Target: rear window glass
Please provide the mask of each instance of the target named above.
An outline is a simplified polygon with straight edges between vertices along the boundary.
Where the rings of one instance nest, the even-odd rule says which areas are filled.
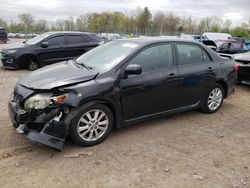
[[[83,36],[77,35],[69,35],[68,38],[68,44],[77,44],[84,43],[88,41],[87,39],[82,37]]]
[[[231,43],[231,47],[234,48],[241,48],[241,43]]]
[[[182,64],[188,64],[197,63],[208,62],[212,60],[210,58],[204,50],[202,50],[199,46],[190,44],[177,44],[177,46],[179,57],[179,63]]]

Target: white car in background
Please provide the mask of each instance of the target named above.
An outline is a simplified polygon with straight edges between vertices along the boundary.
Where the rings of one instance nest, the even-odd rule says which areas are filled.
[[[229,34],[227,33],[218,33],[206,32],[201,36],[204,36],[208,38],[210,40],[216,41],[217,40],[227,40],[233,37]]]

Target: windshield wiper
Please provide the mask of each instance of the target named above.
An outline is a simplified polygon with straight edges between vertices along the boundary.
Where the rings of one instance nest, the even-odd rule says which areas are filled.
[[[83,63],[81,63],[77,62],[76,58],[73,58],[71,59],[75,64],[80,65],[89,70],[90,69],[91,69],[93,68],[88,66]]]

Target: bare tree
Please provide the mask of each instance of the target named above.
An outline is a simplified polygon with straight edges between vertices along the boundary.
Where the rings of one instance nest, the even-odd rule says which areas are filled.
[[[232,23],[232,21],[230,20],[226,20],[224,23],[223,31],[227,33],[229,32],[230,27]]]
[[[19,17],[19,19],[25,24],[27,29],[26,28],[26,33],[30,31],[33,23],[34,23],[34,19],[32,15],[30,14],[21,14],[17,16]]]
[[[63,31],[64,29],[64,20],[62,19],[57,19],[55,25],[55,26],[57,29],[58,30]]]
[[[163,31],[163,27],[166,16],[163,12],[160,11],[156,12],[156,13],[153,18],[153,28],[160,28],[160,33],[158,34],[162,35]]]

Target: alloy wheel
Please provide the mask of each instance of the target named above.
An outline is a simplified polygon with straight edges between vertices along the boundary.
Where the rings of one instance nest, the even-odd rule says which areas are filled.
[[[109,124],[109,122],[107,114],[101,110],[97,109],[92,110],[88,111],[79,119],[77,127],[77,132],[78,134],[83,140],[88,141],[93,141],[97,140],[103,136],[106,132],[108,128]]]
[[[218,109],[221,104],[223,97],[223,93],[221,89],[219,88],[214,88],[210,93],[208,99],[208,108],[213,111]]]

